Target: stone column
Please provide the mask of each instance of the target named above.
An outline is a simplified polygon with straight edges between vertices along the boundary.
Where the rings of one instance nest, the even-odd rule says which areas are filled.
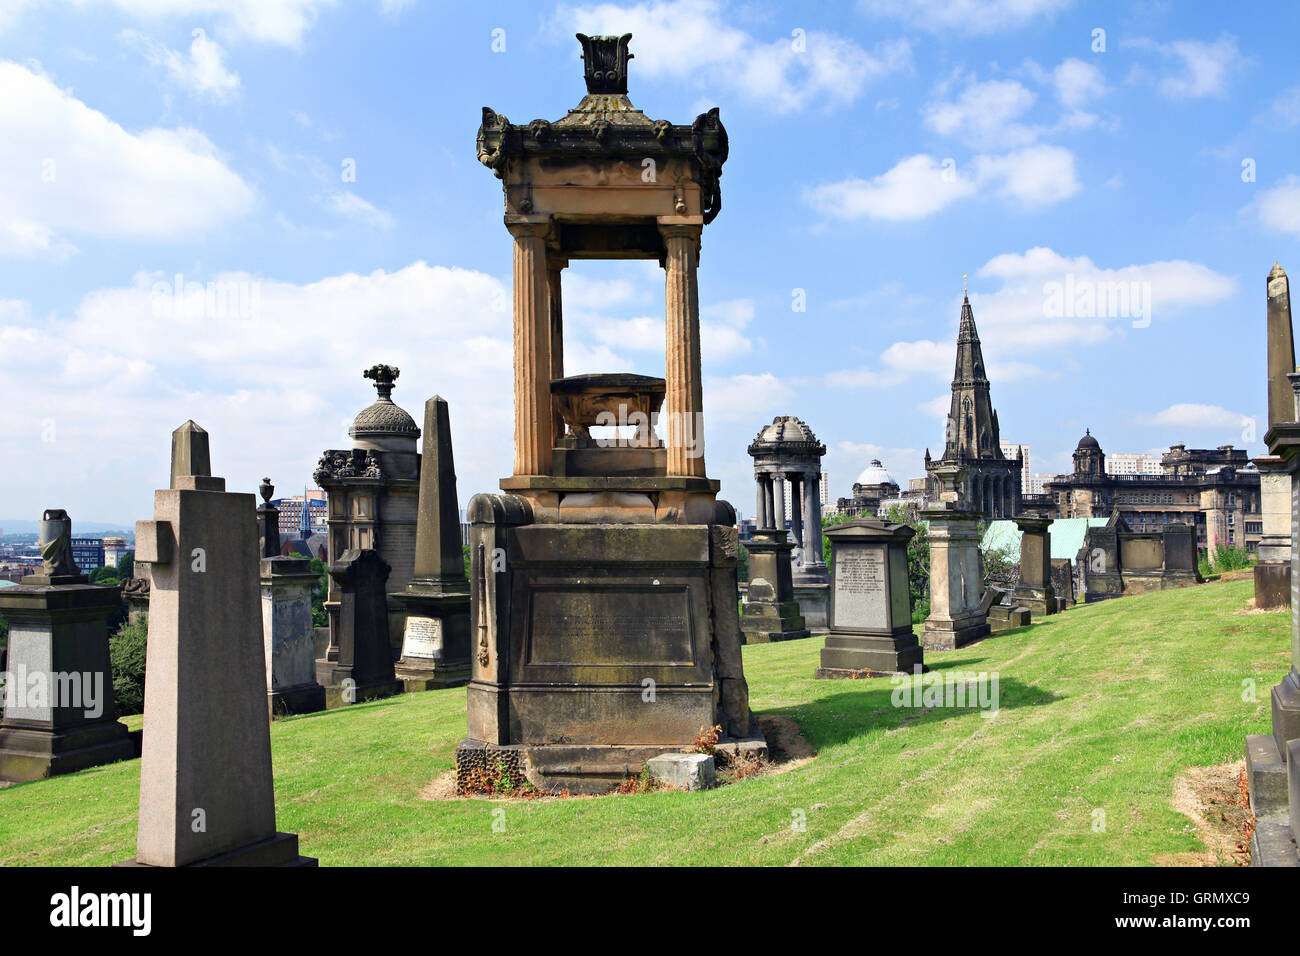
[[[811,633],[806,626],[793,592],[791,554],[795,545],[786,542],[783,535],[765,531],[753,535],[746,546],[750,556],[750,582],[744,599],[740,621],[743,644],[766,643],[810,637]]]
[[[772,487],[773,513],[773,520],[772,527],[777,531],[777,540],[786,541],[785,521],[784,482],[782,476],[773,474],[770,478]]]
[[[567,259],[548,257],[547,264],[548,294],[550,329],[550,376],[551,380],[564,378],[562,300],[562,270],[569,264]],[[563,419],[556,408],[552,414],[553,442],[558,440],[564,433]]]
[[[545,241],[549,222],[516,223],[506,224],[514,239],[514,328],[513,332],[515,423],[515,457],[514,474],[519,475],[545,475],[551,472],[553,415],[550,388],[552,335]]]
[[[1020,557],[1021,577],[1015,591],[1015,603],[1029,608],[1034,615],[1044,616],[1057,612],[1054,590],[1051,583],[1050,556],[1050,531],[1051,519],[1032,516],[1021,516],[1014,519],[1021,532]]]
[[[697,271],[701,225],[661,225],[660,229],[665,245],[666,293],[666,390],[664,411],[668,426],[664,433],[667,445],[667,476],[705,476],[702,416],[702,380]]]
[[[1296,370],[1289,292],[1289,280],[1279,263],[1275,263],[1266,280],[1267,304],[1268,422],[1270,426],[1275,423],[1296,421],[1295,397],[1287,376]]]
[[[821,510],[819,487],[819,476],[813,473],[806,473],[803,479],[804,507],[805,518],[804,531],[804,567],[808,568],[825,564],[822,555]]]
[[[766,494],[763,475],[755,473],[756,495],[755,520],[756,530],[765,528]]]
[[[768,530],[772,529],[774,525],[775,508],[774,501],[774,482],[771,474],[765,474],[761,478],[762,482],[764,503],[762,528]]]
[[[928,521],[930,544],[930,613],[925,622],[921,638],[923,647],[934,650],[957,649],[988,635],[990,631],[981,603],[983,588],[982,562],[979,547],[979,513],[970,509],[957,491],[964,471],[959,465],[944,463],[934,469],[935,477],[943,484],[937,505],[921,512],[920,516]]]
[[[799,475],[791,474],[784,477],[791,490],[792,541],[799,548],[801,555],[799,565],[802,569],[804,565],[804,560],[802,556],[804,542],[803,529],[803,517],[801,505],[801,497],[802,489],[799,482]]]

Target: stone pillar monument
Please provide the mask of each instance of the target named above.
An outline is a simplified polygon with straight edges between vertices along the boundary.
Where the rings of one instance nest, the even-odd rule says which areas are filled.
[[[262,554],[260,569],[263,631],[269,714],[313,713],[325,708],[325,691],[315,677],[315,643],[312,610],[312,590],[318,579],[307,559],[280,556],[279,512],[269,504],[275,488],[266,477],[258,488],[264,502],[258,509]]]
[[[793,594],[806,627],[819,630],[825,629],[829,620],[830,580],[822,555],[821,503],[820,492],[821,459],[826,449],[807,425],[795,416],[778,416],[760,431],[747,450],[753,458],[757,491],[756,517],[759,529],[774,529],[781,541],[785,541],[783,480],[791,486],[791,513],[794,548],[792,572]]]
[[[931,472],[941,484],[939,500],[934,507],[920,512],[920,517],[928,521],[930,552],[930,613],[925,622],[920,640],[926,649],[937,650],[957,649],[989,635],[990,629],[981,605],[984,579],[979,527],[981,514],[971,509],[959,491],[967,473],[956,463],[940,462]]]
[[[276,832],[262,627],[258,591],[256,502],[252,494],[226,493],[224,479],[211,476],[208,434],[190,420],[173,432],[171,487],[155,492],[154,520],[136,523],[136,561],[149,565],[151,586],[137,857],[127,865],[180,866],[313,866],[316,861],[299,856],[297,835]]]
[[[1029,608],[1032,614],[1039,617],[1056,613],[1058,609],[1051,579],[1049,517],[1019,516],[1014,519],[1021,532],[1020,557],[1020,580],[1015,589],[1014,596],[1015,603]]]
[[[345,551],[340,560],[329,567],[329,573],[339,591],[338,633],[339,639],[337,660],[317,660],[317,681],[326,688],[326,703],[330,708],[403,693],[403,683],[396,679],[389,645],[388,612],[385,588],[391,569],[374,549]]]
[[[116,720],[109,654],[107,619],[119,602],[117,588],[90,585],[73,560],[71,548],[71,521],[62,509],[44,511],[37,537],[43,561],[40,573],[25,576],[19,586],[0,590],[0,609],[9,623],[3,719],[0,723],[0,780],[30,781],[129,758],[135,755],[125,726]]]
[[[821,666],[816,669],[815,678],[852,678],[886,676],[923,670],[923,650],[913,631],[908,580],[907,545],[914,533],[911,528],[869,517],[846,522],[827,531],[832,550],[830,633],[821,652]]]
[[[394,671],[408,690],[423,690],[467,684],[470,676],[469,583],[465,573],[448,407],[448,403],[438,395],[426,401],[414,575],[402,593],[408,610],[401,657]]]
[[[477,136],[477,156],[503,183],[505,220],[514,244],[514,473],[500,481],[501,494],[476,494],[471,500],[471,679],[467,688],[467,736],[456,750],[457,776],[464,785],[478,768],[514,767],[539,788],[565,787],[575,792],[605,792],[659,754],[689,747],[702,726],[722,726],[720,749],[761,753],[767,748],[750,710],[742,665],[736,578],[738,551],[734,509],[717,497],[720,484],[705,471],[698,273],[702,229],[720,212],[719,179],[729,143],[716,109],[683,126],[647,117],[627,97],[628,36],[581,36],[587,93],[562,119],[518,125],[485,107]],[[616,373],[562,376],[561,303],[562,265],[575,260],[612,258],[657,260],[665,276],[665,378]],[[615,439],[592,437],[593,427],[619,425]]]
[[[740,623],[744,644],[765,643],[811,637],[795,600],[791,575],[791,555],[794,545],[784,540],[785,535],[772,529],[759,529],[746,544],[749,555],[749,586],[744,598]]]
[[[1253,460],[1260,473],[1261,518],[1263,535],[1257,549],[1258,560],[1254,568],[1255,604],[1258,609],[1290,605],[1290,567],[1291,563],[1290,518],[1291,473],[1283,459],[1271,454]],[[1289,296],[1289,280],[1278,262],[1267,276],[1267,326],[1268,426],[1294,421],[1297,415],[1287,376],[1296,369]]]

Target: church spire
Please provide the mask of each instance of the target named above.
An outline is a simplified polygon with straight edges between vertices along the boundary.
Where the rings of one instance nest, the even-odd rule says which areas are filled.
[[[964,296],[961,314],[953,388],[957,387],[958,383],[975,384],[980,383],[987,384],[981,345],[968,296]]]

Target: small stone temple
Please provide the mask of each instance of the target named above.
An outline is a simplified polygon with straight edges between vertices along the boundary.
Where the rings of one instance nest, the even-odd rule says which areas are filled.
[[[455,757],[461,786],[475,769],[506,767],[544,788],[562,786],[578,792],[604,792],[656,755],[688,748],[703,727],[722,726],[722,749],[766,750],[752,714],[740,656],[736,516],[705,469],[697,266],[702,230],[721,210],[719,180],[729,143],[716,108],[681,126],[647,117],[627,96],[630,36],[581,36],[587,94],[561,119],[517,124],[485,107],[477,140],[478,159],[501,179],[514,260],[514,470],[499,483],[503,494],[478,494],[470,501],[472,677],[467,689],[468,732]],[[561,272],[569,261],[581,258],[658,260],[666,276],[666,373],[663,379],[625,374],[564,377]],[[630,424],[614,439],[592,437],[592,426]]]
[[[1300,483],[1296,482],[1300,466],[1300,373],[1285,368],[1281,361],[1275,361],[1277,349],[1287,347],[1273,319],[1284,311],[1289,325],[1290,309],[1284,274],[1277,265],[1268,277],[1269,315],[1269,410],[1272,423],[1264,438],[1270,455],[1279,458],[1290,481],[1290,519],[1291,657],[1289,670],[1271,692],[1271,733],[1246,736],[1246,750],[1251,809],[1257,819],[1252,839],[1252,866],[1300,866],[1296,836],[1300,831]],[[1291,390],[1292,404],[1288,415],[1279,381],[1285,380]]]
[[[1252,459],[1260,475],[1260,503],[1262,535],[1256,550],[1258,559],[1253,571],[1255,588],[1255,604],[1257,608],[1282,607],[1290,604],[1291,533],[1290,522],[1291,477],[1284,460],[1275,455],[1270,454]],[[1296,368],[1289,296],[1289,281],[1279,262],[1275,263],[1267,278],[1267,320],[1268,426],[1295,420],[1296,412],[1286,375]]]
[[[377,400],[358,414],[348,432],[354,441],[351,449],[324,451],[313,478],[328,494],[329,564],[339,563],[345,551],[375,549],[392,570],[387,585],[395,594],[388,601],[389,629],[393,659],[400,655],[407,613],[401,594],[414,573],[420,464],[417,442],[422,432],[413,418],[390,398],[401,370],[379,363],[364,371],[364,377],[372,380],[378,393]],[[332,582],[325,603],[331,633],[327,660],[337,660],[339,597],[338,585]]]
[[[990,385],[985,369],[981,346],[969,299],[965,297],[962,305],[950,409],[947,420],[944,451],[940,461],[960,464],[967,472],[963,494],[975,510],[990,519],[1010,518],[1020,513],[1022,457],[1018,447],[1016,459],[1007,458],[1001,447],[1000,430],[997,413],[991,402]],[[931,474],[936,466],[926,451],[926,471]],[[938,488],[931,475],[930,491],[937,493]]]
[[[794,546],[792,574],[793,593],[806,627],[821,629],[827,627],[829,614],[829,577],[823,557],[822,536],[822,509],[820,492],[821,464],[826,448],[804,422],[793,416],[778,416],[760,431],[747,450],[754,461],[756,488],[755,512],[758,529],[777,529],[779,539],[784,541],[786,524],[784,484],[789,484],[791,509],[790,522]]]

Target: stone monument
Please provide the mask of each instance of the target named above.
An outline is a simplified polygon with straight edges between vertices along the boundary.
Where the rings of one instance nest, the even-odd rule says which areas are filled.
[[[780,541],[786,541],[784,485],[790,487],[791,525],[794,541],[792,577],[794,596],[807,628],[825,629],[828,625],[830,584],[822,549],[821,460],[827,450],[806,424],[794,416],[778,416],[760,431],[747,450],[753,458],[757,490],[756,519],[760,529],[776,529]]]
[[[848,521],[826,531],[832,551],[830,632],[821,653],[821,666],[816,669],[815,678],[851,678],[889,676],[923,670],[923,650],[913,631],[909,593],[907,546],[915,532],[905,525],[888,523],[874,516]]]
[[[1033,615],[1039,617],[1057,613],[1058,608],[1051,580],[1050,529],[1051,519],[1037,516],[1018,516],[1013,518],[1021,532],[1020,557],[1020,579],[1015,589],[1014,596],[1015,603],[1029,608]]]
[[[1291,595],[1290,580],[1291,556],[1290,517],[1291,473],[1283,459],[1271,454],[1253,460],[1260,474],[1260,503],[1263,535],[1257,547],[1258,560],[1254,568],[1255,604],[1258,609],[1289,606]],[[1275,263],[1266,280],[1267,316],[1268,426],[1295,421],[1296,413],[1287,375],[1296,369],[1289,295],[1289,281],[1279,262]]]
[[[321,659],[316,662],[317,681],[325,687],[327,707],[336,707],[403,693],[404,685],[395,676],[388,635],[389,617],[385,590],[391,569],[374,549],[349,549],[329,569],[329,574],[339,591],[337,660]]]
[[[316,861],[299,855],[297,835],[277,832],[276,824],[257,564],[258,546],[254,495],[226,492],[224,479],[211,476],[208,433],[189,420],[172,434],[171,487],[155,491],[154,520],[136,522],[136,562],[148,565],[151,585],[137,856],[126,865],[179,866],[313,866]]]
[[[930,613],[924,624],[921,641],[926,649],[937,650],[957,649],[989,635],[990,629],[981,603],[984,587],[984,569],[980,547],[980,513],[972,509],[960,490],[966,477],[965,469],[956,463],[941,462],[930,471],[941,487],[938,503],[919,514],[928,524],[930,551]]]
[[[3,719],[0,723],[0,780],[29,781],[130,758],[135,754],[125,726],[116,719],[110,663],[107,620],[120,601],[117,588],[91,585],[72,560],[71,521],[64,510],[46,509],[38,526],[42,565],[40,572],[25,576],[20,585],[0,590],[0,610],[9,622]]]
[[[499,482],[504,495],[479,494],[470,500],[472,677],[467,689],[468,734],[456,752],[458,781],[476,768],[510,766],[540,787],[599,793],[640,770],[652,756],[689,747],[702,728],[722,726],[721,749],[766,751],[751,710],[740,658],[735,511],[716,497],[720,484],[705,473],[697,268],[702,230],[720,210],[719,176],[729,148],[716,108],[686,127],[649,119],[627,99],[628,36],[580,37],[588,95],[565,118],[519,125],[485,107],[477,142],[478,157],[504,184],[505,224],[514,239],[515,473]],[[655,259],[666,275],[666,375],[664,379],[624,374],[564,377],[561,319],[561,271],[570,260],[587,258]],[[619,427],[614,438],[593,436],[599,426]]]
[[[445,400],[436,395],[426,402],[414,573],[401,596],[407,609],[401,658],[394,669],[408,692],[468,684],[470,673],[469,583],[465,573],[448,406]]]
[[[785,534],[770,527],[756,530],[746,545],[749,555],[750,581],[743,601],[740,623],[744,643],[765,643],[811,637],[794,596],[792,577],[791,555],[794,545],[785,540]]]
[[[406,616],[403,590],[413,575],[416,544],[420,460],[416,445],[421,433],[414,419],[390,398],[401,370],[379,363],[362,372],[376,387],[377,400],[358,414],[348,432],[353,441],[351,449],[324,451],[313,478],[327,494],[328,564],[338,563],[345,551],[372,549],[392,568],[389,584],[394,593],[388,604],[391,659],[400,656]],[[330,642],[325,658],[336,661],[339,648],[338,622],[339,592],[332,582],[324,605],[330,626]]]
[[[260,574],[263,629],[269,713],[273,715],[316,712],[325,708],[325,691],[315,678],[315,642],[312,609],[312,590],[318,579],[308,559],[280,556],[279,511],[269,504],[275,489],[267,478],[258,488],[264,502],[258,509],[261,549]]]

